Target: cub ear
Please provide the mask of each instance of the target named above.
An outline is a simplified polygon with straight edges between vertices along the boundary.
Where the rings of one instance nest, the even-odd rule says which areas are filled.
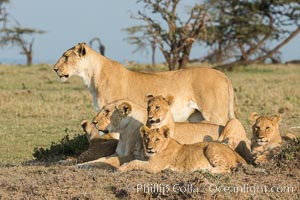
[[[75,48],[76,50],[76,51],[80,57],[84,56],[86,54],[86,50],[85,47],[86,43],[82,42],[83,43],[78,43],[78,46],[77,44]]]
[[[170,135],[170,129],[166,126],[162,126],[160,129],[162,132],[165,138],[168,138]]]
[[[173,105],[174,101],[174,96],[169,94],[165,97],[165,98],[169,106]]]
[[[146,94],[144,100],[146,102],[148,102],[154,98],[154,95],[152,94]]]
[[[256,120],[260,117],[258,113],[256,112],[252,112],[249,117],[248,119],[249,119],[252,124],[255,124]]]
[[[272,117],[272,121],[277,122],[275,123],[279,123],[282,119],[282,115],[279,113],[277,114]]]
[[[88,122],[87,120],[83,120],[81,123],[81,126],[83,130],[85,130],[87,126]]]
[[[150,130],[147,126],[143,125],[144,126],[141,126],[140,130],[140,134],[142,138],[148,135],[149,130]]]
[[[93,128],[92,124],[86,120],[84,120],[81,122],[81,126],[83,130],[86,134],[90,134],[90,133]]]
[[[120,115],[126,116],[130,114],[132,110],[132,106],[127,102],[123,102],[117,106],[118,111],[122,114]]]

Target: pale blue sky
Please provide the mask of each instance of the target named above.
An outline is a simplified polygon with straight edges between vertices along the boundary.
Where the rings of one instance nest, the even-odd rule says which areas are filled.
[[[125,60],[133,60],[142,63],[151,63],[151,56],[139,53],[131,53],[136,48],[124,41],[127,35],[121,29],[142,23],[130,18],[130,11],[136,13],[142,6],[136,3],[136,0],[87,0],[83,1],[65,0],[11,0],[11,3],[8,5],[9,11],[19,21],[23,27],[30,27],[45,30],[47,33],[35,36],[34,51],[34,63],[38,63],[45,62],[54,64],[64,51],[78,43],[83,41],[87,42],[95,36],[99,36],[106,47],[106,56],[117,61],[124,63]],[[300,34],[282,49],[284,61],[294,59],[300,59]],[[4,63],[8,60],[24,64],[25,63],[25,56],[19,54],[20,50],[16,48],[0,48],[0,63]],[[191,58],[200,57],[205,52],[209,50],[204,47],[195,47],[192,51]],[[162,56],[158,53],[156,61],[164,61]]]

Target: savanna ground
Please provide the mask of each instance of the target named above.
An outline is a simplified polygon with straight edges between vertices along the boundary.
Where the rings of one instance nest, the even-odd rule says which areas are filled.
[[[300,199],[300,143],[286,145],[283,151],[275,157],[273,161],[264,166],[257,168],[252,166],[239,168],[230,174],[224,175],[211,175],[207,173],[197,172],[189,174],[177,173],[167,171],[154,175],[138,171],[134,171],[127,173],[120,173],[112,170],[92,169],[86,170],[78,169],[73,166],[58,166],[54,161],[63,158],[66,153],[77,154],[87,146],[83,138],[80,123],[84,119],[91,119],[96,114],[93,108],[91,95],[79,78],[72,77],[68,82],[62,84],[52,69],[52,66],[44,65],[28,67],[0,65],[0,199],[114,199],[118,198],[133,199],[145,199],[160,198],[173,199],[186,199],[190,198],[203,199]],[[288,132],[296,134],[299,138],[300,96],[300,65],[264,65],[262,66],[240,67],[232,72],[226,72],[233,84],[235,92],[235,107],[236,115],[245,127],[249,137],[251,132],[250,124],[247,119],[250,113],[254,111],[268,115],[280,112],[283,116],[280,131],[284,134]],[[43,161],[33,161],[35,157]],[[135,67],[135,71],[141,69]],[[78,152],[73,150],[79,148]]]

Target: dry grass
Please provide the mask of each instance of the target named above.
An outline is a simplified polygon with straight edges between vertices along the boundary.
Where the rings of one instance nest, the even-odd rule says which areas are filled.
[[[79,78],[72,77],[67,83],[61,83],[56,75],[52,70],[52,66],[44,65],[28,67],[14,66],[6,66],[0,65],[0,119],[0,163],[17,163],[23,161],[32,159],[32,154],[34,147],[46,147],[50,146],[51,142],[57,142],[64,136],[66,131],[72,136],[76,133],[81,133],[80,122],[84,119],[91,119],[95,114],[92,103],[92,97]],[[235,90],[236,102],[235,108],[237,116],[242,122],[249,134],[250,126],[247,120],[249,115],[252,111],[256,111],[262,114],[273,114],[279,111],[283,112],[283,119],[281,128],[283,133],[286,133],[290,127],[295,127],[300,125],[298,120],[300,116],[300,66],[294,65],[266,65],[262,66],[241,67],[232,72],[227,73],[228,77],[231,79]],[[148,66],[134,66],[136,70],[149,70]],[[300,129],[293,129],[296,133]]]
[[[10,66],[0,65],[0,182],[0,199],[115,199],[119,198],[132,199],[272,199],[300,199],[299,186],[299,152],[299,143],[286,149],[263,169],[258,169],[251,166],[239,169],[230,174],[213,176],[207,173],[197,172],[188,174],[165,171],[156,175],[138,171],[123,173],[98,169],[85,170],[77,169],[73,166],[65,166],[49,165],[43,162],[34,166],[20,165],[20,162],[31,160],[34,147],[50,148],[52,142],[59,142],[67,133],[71,136],[81,132],[80,123],[83,119],[90,119],[95,115],[90,94],[79,78],[73,78],[66,83],[62,84],[50,66],[44,65],[30,67]],[[260,66],[241,67],[232,72],[226,73],[232,81],[235,90],[236,104],[236,115],[244,125],[250,137],[250,125],[247,119],[249,114],[254,111],[264,114],[274,114],[280,111],[283,115],[283,120],[281,124],[281,130],[283,134],[290,130],[299,135],[300,128],[290,129],[292,127],[299,127],[300,103],[300,66],[294,65],[264,65]],[[228,187],[247,187],[252,188],[265,186],[269,189],[273,187],[281,189],[286,186],[293,189],[292,191],[270,192],[259,191],[255,194],[251,191],[237,193],[223,191]],[[176,186],[175,191],[165,194],[161,191],[137,191],[137,187],[142,184],[158,184],[164,186]],[[196,192],[178,192],[178,187],[187,188],[192,185],[200,190]],[[150,66],[133,66],[134,70],[152,71]],[[209,190],[211,184],[216,187],[223,190],[218,192]],[[159,70],[165,69],[161,65]],[[9,166],[16,163],[16,166]]]
[[[95,113],[92,104],[91,96],[88,91],[80,80],[75,78],[66,84],[61,84],[58,78],[51,68],[51,66],[45,66],[22,67],[0,66],[0,138],[0,162],[5,163],[17,162],[32,159],[33,148],[37,146],[49,146],[52,141],[57,141],[64,136],[66,129],[72,135],[81,132],[80,122],[84,119],[91,118]]]
[[[300,110],[300,88],[298,87],[300,84],[300,66],[290,65],[266,65],[262,66],[241,67],[232,72],[227,74],[232,81],[235,92],[235,110],[237,118],[241,120],[247,131],[249,138],[251,132],[248,117],[251,112],[255,111],[263,115],[272,115],[281,112],[283,116],[283,119],[281,125],[281,131],[283,135],[288,132],[290,127],[299,126]],[[299,129],[297,133],[300,133]]]

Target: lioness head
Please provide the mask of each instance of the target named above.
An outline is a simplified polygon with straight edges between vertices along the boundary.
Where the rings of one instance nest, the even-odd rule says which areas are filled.
[[[143,142],[145,154],[150,157],[155,155],[160,152],[164,150],[168,143],[169,142],[170,134],[169,128],[166,126],[164,126],[160,128],[149,129],[147,126],[143,126],[140,128],[140,132]]]
[[[153,126],[158,126],[165,118],[170,110],[170,109],[174,102],[174,98],[172,95],[168,95],[165,97],[161,96],[154,96],[150,94],[151,95],[146,95],[145,100],[146,102],[147,100],[147,111],[148,123],[150,123],[152,127]]]
[[[257,144],[258,146],[262,146],[267,144],[271,142],[281,142],[281,138],[279,130],[279,122],[280,122],[282,118],[280,114],[279,114],[272,116],[259,116],[259,114],[255,112],[251,113],[251,114],[249,118],[253,125],[252,126],[253,132],[252,141],[252,145]]]
[[[82,69],[79,69],[82,67],[81,64],[82,59],[86,54],[87,45],[84,43],[78,43],[77,45],[69,49],[63,53],[63,54],[54,66],[54,70],[60,78],[62,81],[66,81],[67,79],[73,75],[79,75]]]
[[[118,102],[111,103],[105,106],[101,109],[97,115],[93,120],[93,122],[98,130],[104,132],[104,133],[113,132],[117,132],[123,127],[127,125],[126,117],[130,114],[132,109],[131,105],[127,102],[120,102],[116,101]]]

